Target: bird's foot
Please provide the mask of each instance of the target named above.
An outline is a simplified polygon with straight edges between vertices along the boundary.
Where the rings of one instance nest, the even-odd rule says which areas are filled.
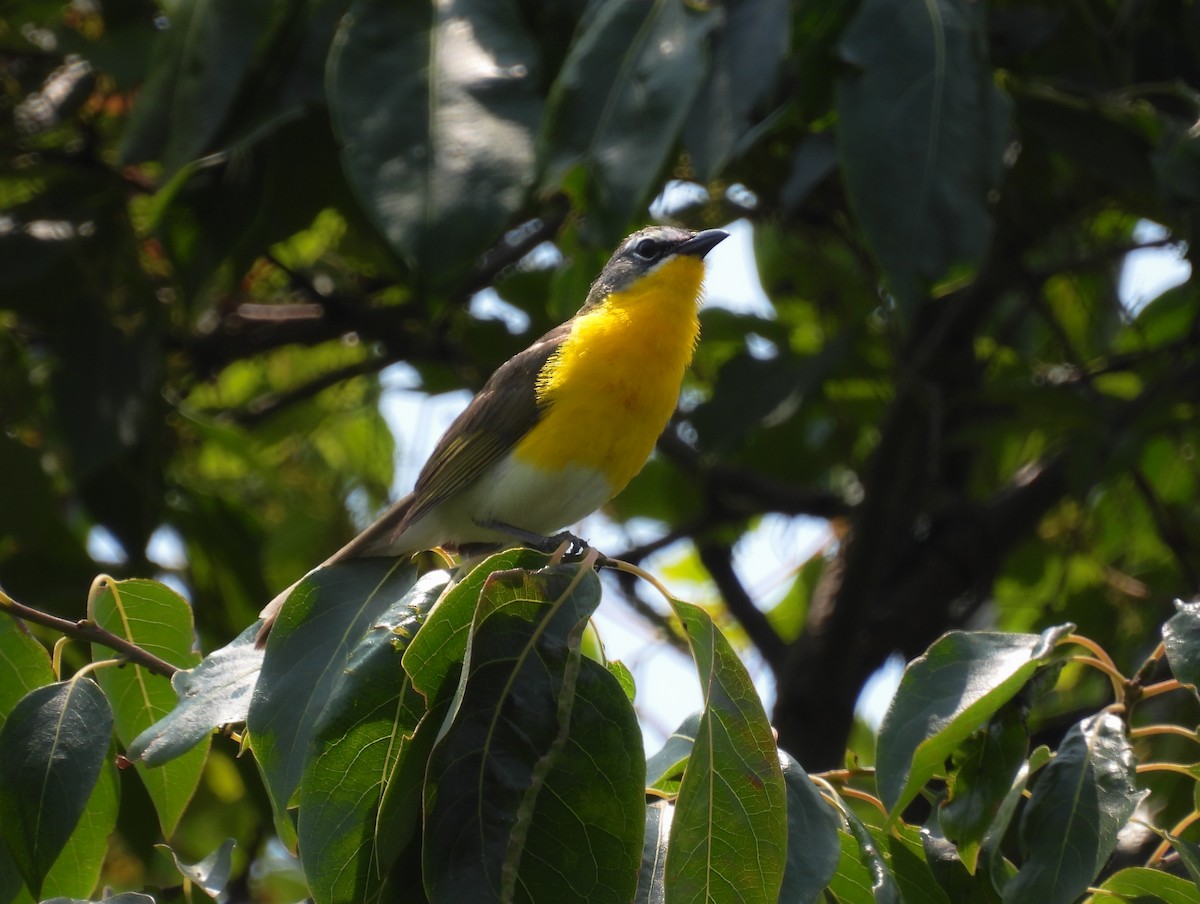
[[[559,557],[578,557],[586,553],[590,548],[588,543],[569,531],[563,531],[547,536],[498,521],[476,522],[482,527],[504,533],[532,549]]]

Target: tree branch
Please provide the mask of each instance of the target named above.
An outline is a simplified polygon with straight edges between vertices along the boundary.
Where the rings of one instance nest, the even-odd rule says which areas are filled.
[[[90,643],[97,643],[113,650],[134,664],[139,665],[156,674],[171,678],[179,669],[170,663],[152,654],[126,639],[107,630],[88,620],[71,621],[38,610],[13,600],[0,590],[0,609],[17,619],[50,628],[70,637]]]
[[[705,541],[698,544],[698,552],[702,563],[714,581],[728,609],[777,675],[782,672],[788,653],[787,645],[775,630],[762,610],[757,607],[736,575],[729,546],[713,541]]]

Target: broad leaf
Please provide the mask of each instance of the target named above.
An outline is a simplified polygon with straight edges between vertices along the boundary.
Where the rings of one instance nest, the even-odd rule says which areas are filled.
[[[0,832],[19,871],[35,895],[40,894],[43,881],[74,831],[98,781],[109,749],[113,720],[111,709],[100,688],[87,678],[47,685],[30,692],[14,707],[0,732]]]
[[[715,178],[727,162],[735,155],[750,129],[755,109],[772,91],[786,55],[791,32],[790,5],[786,0],[734,0],[723,5],[723,16],[711,32],[711,49],[709,67],[704,84],[691,108],[684,130],[684,143],[698,172],[698,181],[707,182]]]
[[[230,878],[232,866],[232,854],[237,842],[231,838],[225,840],[214,852],[194,863],[187,863],[180,859],[177,853],[164,845],[157,846],[168,852],[180,873],[209,896],[216,899],[223,895]]]
[[[346,172],[364,207],[391,245],[426,278],[443,276],[461,268],[494,242],[522,201],[534,174],[534,132],[542,110],[538,84],[538,56],[513,0],[437,0],[431,3],[395,3],[388,0],[356,0],[344,20],[331,53],[328,90],[334,127],[341,142]]]
[[[1083,904],[1113,904],[1118,901],[1133,904],[1200,904],[1200,887],[1187,879],[1166,873],[1161,870],[1138,867],[1131,867],[1119,871],[1104,881],[1099,887],[1105,894],[1090,895]]]
[[[833,805],[826,801],[798,762],[787,753],[780,751],[779,756],[787,792],[787,827],[788,837],[787,860],[779,901],[784,902],[815,902],[834,874],[840,855],[838,837],[839,821]]]
[[[662,799],[648,802],[646,806],[646,819],[641,867],[639,873],[637,890],[632,900],[637,904],[665,904],[665,867],[671,823],[674,813],[674,804]]]
[[[1200,887],[1200,847],[1194,843],[1179,838],[1171,833],[1167,833],[1167,838],[1179,856],[1188,874],[1195,883]]]
[[[392,559],[368,558],[326,568],[309,575],[291,592],[268,638],[261,673],[255,686],[247,718],[251,746],[263,772],[278,814],[292,805],[291,799],[309,761],[314,734],[329,698],[356,647],[375,620],[413,586],[413,568]]]
[[[477,566],[464,578],[456,583],[429,615],[418,634],[408,645],[403,658],[403,666],[415,686],[429,701],[433,700],[442,684],[461,664],[465,656],[476,606],[483,586],[493,572],[517,568],[537,569],[547,564],[549,556],[527,549],[519,548],[502,552],[488,558]]]
[[[948,798],[940,806],[939,823],[945,837],[953,841],[968,872],[974,872],[981,844],[1025,759],[1028,746],[1028,736],[1023,713],[1017,707],[1005,707],[979,732],[964,743],[960,759],[952,773]]]
[[[664,794],[674,795],[678,792],[679,784],[695,742],[696,735],[704,712],[696,712],[687,717],[665,742],[662,748],[647,760],[647,787]]]
[[[844,811],[848,824],[848,831],[839,829],[840,857],[836,870],[828,886],[828,892],[838,904],[902,904],[894,877],[868,829],[848,811]]]
[[[649,198],[705,75],[705,36],[717,20],[716,11],[670,0],[618,0],[589,7],[551,91],[543,132],[544,189],[560,189],[573,171],[585,173],[588,205],[602,222],[607,243],[615,241]]]
[[[581,635],[599,599],[599,580],[592,570],[578,564],[553,566],[537,571],[512,570],[490,574],[482,587],[452,719],[430,758],[425,800],[424,884],[428,895],[434,901],[530,900],[627,902],[635,892],[644,839],[644,763],[636,717],[618,682],[601,666],[581,654]]]
[[[30,633],[22,621],[5,616],[0,617],[0,728],[18,701],[33,689],[54,682],[55,676],[47,650]]]
[[[159,722],[148,727],[128,744],[127,756],[151,766],[159,766],[185,754],[207,738],[217,727],[246,721],[252,693],[262,666],[264,651],[256,646],[255,641],[261,622],[255,622],[228,644],[205,657],[194,669],[178,671],[170,681],[178,702]]]
[[[1162,631],[1163,641],[1168,661],[1176,678],[1200,694],[1200,629],[1200,602],[1187,602],[1176,600],[1177,613],[1166,622]]]
[[[97,779],[79,820],[66,844],[43,881],[42,895],[86,896],[92,892],[99,881],[109,853],[110,837],[117,825],[120,791],[120,781],[115,763],[115,750],[110,746]]]
[[[893,820],[929,779],[939,772],[952,750],[1013,697],[1050,657],[1058,639],[1073,630],[1070,625],[1051,628],[1039,635],[952,631],[935,641],[926,653],[909,663],[881,727],[877,747],[877,780],[881,798],[888,807]]]
[[[413,807],[404,820],[394,820],[385,828],[379,824],[380,806],[405,757],[409,754],[414,733],[426,709],[424,699],[415,691],[400,665],[406,645],[445,586],[448,576],[440,571],[422,578],[407,595],[395,602],[368,630],[333,688],[316,729],[315,743],[299,789],[299,844],[311,895],[316,902],[376,901],[392,860],[418,826],[419,812]]]
[[[228,118],[265,37],[278,16],[271,4],[245,3],[240,0],[209,0],[205,2],[174,4],[168,26],[155,45],[150,80],[141,93],[123,138],[122,157],[127,164],[160,157],[168,175],[209,150]]]
[[[1008,904],[1038,900],[1039,904],[1067,904],[1077,898],[1091,883],[1116,846],[1118,832],[1130,818],[1143,795],[1135,785],[1135,759],[1119,716],[1103,713],[1072,726],[1059,748],[1056,756],[1041,774],[1021,818],[1020,841],[1026,859],[1014,879],[1004,887],[1003,900]]]
[[[787,794],[775,741],[761,701],[743,663],[703,609],[677,600],[671,603],[685,630],[705,695],[705,707],[680,788],[672,827],[666,877],[667,894],[674,901],[738,900],[776,902],[787,862]]]
[[[200,656],[193,652],[194,636],[191,607],[172,589],[151,580],[107,581],[102,592],[92,601],[89,615],[98,625],[183,670],[196,665]],[[100,669],[95,678],[112,705],[117,738],[126,746],[151,726],[168,715],[178,702],[169,678],[152,673],[137,664],[118,669]],[[159,769],[139,769],[139,774],[155,806],[164,835],[170,837],[199,782],[208,750],[208,736],[196,747]],[[93,643],[92,656],[96,661],[112,654],[107,648]]]
[[[956,271],[977,269],[988,249],[993,227],[989,195],[999,184],[1009,132],[1010,103],[995,85],[986,53],[986,6],[964,0],[933,0],[924,4],[898,0],[864,0],[843,34],[838,53],[848,66],[837,84],[838,133],[843,172],[853,207],[896,296],[907,308]]]

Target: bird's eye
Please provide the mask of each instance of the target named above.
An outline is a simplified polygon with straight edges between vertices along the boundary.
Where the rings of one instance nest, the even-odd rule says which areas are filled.
[[[660,250],[660,243],[652,239],[646,238],[638,242],[633,250],[635,255],[645,260],[652,260],[657,256]]]

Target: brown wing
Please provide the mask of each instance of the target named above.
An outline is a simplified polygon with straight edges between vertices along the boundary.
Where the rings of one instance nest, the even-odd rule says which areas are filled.
[[[413,493],[413,503],[405,514],[403,525],[411,524],[432,508],[470,485],[515,446],[538,422],[544,411],[538,404],[535,390],[537,375],[571,330],[569,321],[552,330],[501,366],[443,435],[419,475]]]

